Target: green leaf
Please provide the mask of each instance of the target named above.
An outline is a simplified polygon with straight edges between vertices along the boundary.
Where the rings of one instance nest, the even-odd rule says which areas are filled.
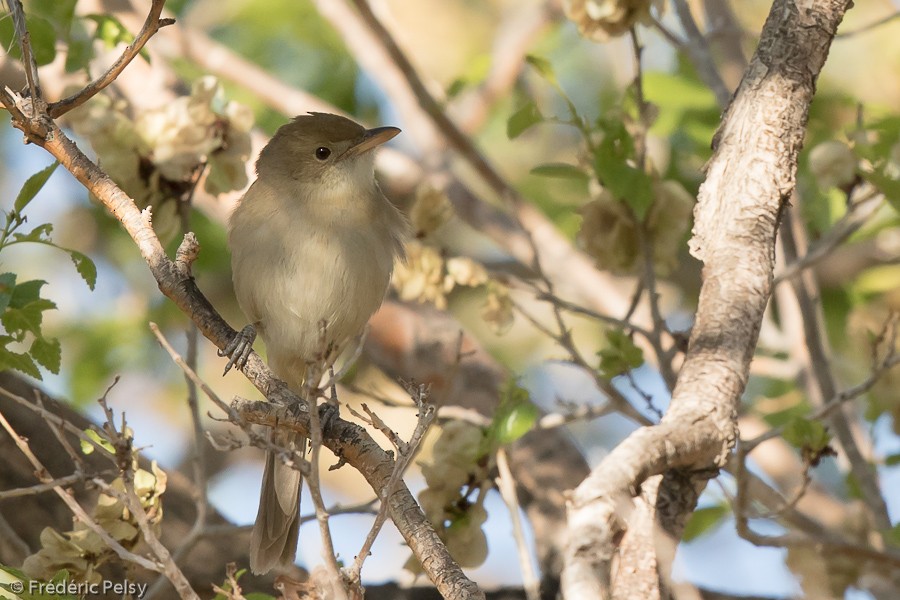
[[[861,172],[863,178],[874,186],[883,194],[895,211],[900,212],[900,180],[895,179],[884,174],[883,170],[877,170],[873,172]]]
[[[500,403],[494,415],[487,437],[497,446],[502,446],[513,442],[525,435],[534,425],[539,415],[538,409],[531,401],[528,391],[518,385],[514,379],[510,379],[503,390]]]
[[[35,14],[45,18],[54,24],[60,33],[65,33],[69,31],[74,15],[74,11],[77,0],[31,0],[30,5],[30,10]]]
[[[31,242],[36,242],[45,243],[50,241],[49,236],[53,229],[52,223],[45,223],[36,227],[31,231],[25,234],[17,233],[13,234],[13,238],[16,243]]]
[[[0,371],[14,369],[39,380],[42,378],[39,370],[33,359],[27,354],[23,354],[12,351],[3,346],[0,350]]]
[[[486,79],[490,71],[492,64],[492,56],[488,53],[483,53],[475,56],[468,61],[464,69],[450,84],[447,89],[446,94],[447,99],[452,99],[468,87],[479,84]]]
[[[900,454],[893,454],[886,457],[884,462],[886,466],[893,466],[900,465]]]
[[[714,95],[693,73],[667,73],[650,71],[644,73],[642,80],[643,91],[645,100],[659,106],[658,116],[652,127],[653,132],[666,137],[673,135],[685,136],[697,143],[702,143],[707,147],[719,120],[720,110]]]
[[[547,163],[549,164],[540,165],[531,169],[530,173],[534,175],[556,178],[572,179],[586,182],[589,176],[580,168],[574,165],[563,163]]]
[[[73,250],[60,248],[68,253],[75,265],[77,271],[82,277],[92,291],[94,290],[97,278],[97,269],[95,264],[91,258],[80,252]]]
[[[4,566],[0,563],[0,598],[15,598],[23,600],[35,600],[34,595],[28,592],[29,585],[28,584],[29,578],[19,570]]]
[[[134,37],[116,17],[110,15],[100,14],[89,14],[84,17],[93,21],[98,25],[94,34],[95,38],[102,41],[107,48],[113,48],[120,43],[130,44]]]
[[[101,436],[98,432],[93,429],[85,429],[84,432],[87,437],[98,445],[104,448],[111,453],[115,454],[115,449],[112,444]],[[82,439],[80,442],[82,453],[86,455],[91,454],[95,449],[94,444]]]
[[[41,336],[41,330],[43,311],[55,309],[56,305],[52,301],[36,297],[40,286],[46,282],[35,280],[17,285],[14,289],[8,307],[0,316],[0,321],[8,333],[20,340],[25,332],[30,332],[37,336]]]
[[[507,122],[507,135],[509,139],[514,139],[534,125],[543,121],[544,119],[533,101],[529,101],[512,115]]]
[[[10,14],[5,10],[0,13],[0,44],[4,50],[8,52],[10,56],[17,59],[21,59],[21,54],[15,37],[14,26]]]
[[[634,159],[634,141],[623,123],[616,119],[599,119],[598,125],[604,133],[602,141],[597,145],[594,155],[594,169],[601,183],[605,187],[618,199],[630,207],[639,220],[643,220],[653,202],[654,197],[651,177],[628,163]]]
[[[52,62],[56,56],[56,33],[52,24],[45,19],[35,16],[26,16],[26,25],[28,29],[31,46],[35,60],[38,66],[46,65]]]
[[[635,147],[633,139],[622,120],[613,116],[599,117],[596,124],[603,134],[601,142],[597,146],[595,159],[616,164],[624,163],[627,159],[633,159]]]
[[[35,301],[40,298],[40,290],[47,282],[43,280],[30,280],[18,284],[12,292],[9,304],[10,308],[22,308]]]
[[[798,391],[795,395],[797,400],[788,406],[763,415],[762,418],[770,427],[779,427],[787,424],[794,418],[798,417],[803,418],[812,411],[806,399]],[[776,390],[775,392],[769,391],[769,395],[773,394],[778,395]]]
[[[19,309],[8,307],[6,311],[0,316],[0,321],[9,333],[21,339],[26,331],[41,336],[42,314],[43,310],[33,305],[38,303],[32,303],[26,307]]]
[[[829,444],[831,437],[824,426],[820,421],[807,419],[800,417],[795,417],[788,422],[784,429],[782,436],[786,441],[796,448],[801,449],[806,449],[816,452],[824,449]]]
[[[94,55],[92,39],[79,35],[74,34],[70,36],[67,46],[67,51],[65,69],[67,73],[72,73],[81,70],[86,69]]]
[[[643,353],[641,349],[636,346],[628,335],[619,330],[612,329],[606,332],[607,346],[598,352],[600,360],[599,371],[605,378],[610,379],[639,367],[644,363]]]
[[[31,176],[23,185],[14,203],[14,210],[20,213],[32,200],[43,187],[60,163],[56,161],[45,168]]]
[[[447,99],[453,99],[463,91],[470,83],[461,78],[457,78],[452,81],[445,92]]]
[[[546,59],[533,55],[527,55],[525,59],[538,73],[542,77],[550,84],[565,102],[568,108],[570,114],[573,119],[581,119],[578,112],[577,108],[560,84],[556,76],[551,63]]]
[[[558,86],[558,81],[551,63],[547,59],[534,55],[527,55],[525,58],[526,63],[532,66],[542,77],[555,86]]]
[[[631,208],[638,220],[643,221],[653,203],[654,197],[651,177],[640,170],[628,165],[621,165],[616,169],[606,170],[606,176],[603,180],[605,186],[620,200]]]
[[[36,63],[40,66],[48,64],[54,60],[56,52],[55,48],[56,38],[54,29],[50,22],[40,17],[28,14],[25,19],[31,46]],[[10,56],[21,61],[21,49],[14,29],[14,25],[9,13],[5,12],[0,19],[0,44],[4,50],[8,51]]]
[[[726,517],[732,512],[727,504],[721,504],[713,506],[700,508],[693,512],[685,527],[682,537],[682,541],[689,542],[705,534],[710,533],[723,522]]]
[[[863,495],[860,484],[855,476],[852,472],[849,472],[844,480],[847,487],[847,494],[849,498],[856,500],[863,500]]]
[[[882,536],[885,541],[890,545],[896,547],[900,547],[900,522],[892,527],[882,532]]]
[[[17,277],[15,273],[2,273],[0,276],[0,315],[4,312],[11,301],[15,286]]]
[[[33,359],[52,373],[57,374],[59,373],[61,362],[61,346],[59,340],[55,338],[49,338],[37,337],[30,348],[30,353]]]

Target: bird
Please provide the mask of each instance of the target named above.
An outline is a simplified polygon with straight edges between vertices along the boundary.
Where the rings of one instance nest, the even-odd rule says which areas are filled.
[[[256,166],[257,177],[231,215],[229,229],[233,285],[240,306],[249,323],[220,354],[230,356],[227,368],[244,365],[258,333],[266,345],[268,364],[276,376],[298,395],[319,381],[306,382],[310,364],[333,361],[360,334],[387,294],[395,259],[403,256],[404,241],[409,237],[409,225],[403,214],[384,196],[374,176],[374,149],[401,133],[397,127],[367,128],[343,116],[313,112],[297,117],[281,127],[261,151]],[[254,574],[263,574],[278,566],[294,563],[299,536],[299,507],[302,475],[270,449],[267,453],[257,516],[251,535],[250,568]],[[276,429],[268,433],[273,445],[293,450],[302,456],[307,441],[296,433]]]

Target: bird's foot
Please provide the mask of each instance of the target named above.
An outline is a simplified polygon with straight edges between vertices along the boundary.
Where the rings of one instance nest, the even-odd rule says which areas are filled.
[[[232,339],[224,349],[217,351],[220,357],[229,357],[229,360],[224,369],[223,376],[229,372],[234,367],[241,371],[246,364],[253,349],[252,347],[256,337],[256,329],[252,324],[248,324],[239,332]]]
[[[318,407],[320,427],[323,432],[325,431],[340,417],[338,405],[335,403],[327,402],[322,404]]]

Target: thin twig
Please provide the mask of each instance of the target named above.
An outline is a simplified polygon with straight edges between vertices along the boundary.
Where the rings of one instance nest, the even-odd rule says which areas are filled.
[[[24,11],[21,0],[7,0],[8,5],[13,21],[15,33],[21,50],[26,80],[28,87],[32,104],[32,117],[44,110],[44,101],[39,78],[37,63],[30,42],[30,34],[27,29]]]
[[[208,518],[209,508],[207,484],[207,472],[205,448],[205,437],[199,407],[199,401],[197,391],[197,384],[185,373],[185,379],[187,387],[187,399],[192,421],[194,436],[194,444],[192,462],[196,491],[195,504],[197,511],[194,524],[188,536],[196,530],[202,530]],[[197,348],[198,330],[194,324],[190,322],[186,335],[187,340],[186,365],[195,370],[197,362]]]
[[[813,403],[822,406],[830,399],[839,395],[834,374],[831,370],[827,338],[822,325],[824,321],[818,286],[807,271],[801,276],[791,280],[791,288],[797,304],[805,342],[802,349],[807,368],[811,375],[806,386]],[[859,449],[847,416],[840,409],[829,413],[829,422],[853,473],[859,484],[863,499],[873,523],[879,530],[886,531],[891,525],[885,502],[880,490],[876,474]],[[794,217],[795,206],[784,211],[779,239],[786,261],[795,261],[799,253],[798,248],[803,241],[797,238],[804,234],[803,224]]]
[[[159,561],[163,574],[172,583],[182,600],[199,600],[199,596],[195,592],[165,546],[160,540],[141,501],[136,492],[134,484],[135,476],[135,462],[136,453],[133,447],[133,437],[126,422],[125,412],[121,412],[121,426],[116,426],[114,412],[108,405],[107,396],[112,386],[105,393],[98,401],[106,417],[103,427],[109,441],[113,446],[119,461],[124,490],[117,489],[104,480],[95,477],[92,481],[104,494],[117,499],[125,506],[136,521],[142,534],[142,541],[146,543]],[[156,512],[155,516],[161,519],[161,512]]]
[[[645,290],[645,283],[643,278],[639,278],[628,307],[622,320],[626,322],[630,322],[640,303],[640,300]]]
[[[647,299],[653,323],[648,339],[655,352],[660,373],[670,393],[674,388],[677,377],[667,353],[662,345],[662,334],[668,332],[667,325],[661,314],[655,272],[653,244],[650,233],[643,222],[633,215],[641,253],[643,266],[641,279],[647,292]],[[637,167],[643,171],[646,167],[646,148],[647,116],[648,106],[645,100],[643,89],[642,46],[633,26],[630,35],[634,65],[634,76],[633,85],[638,112],[639,130],[635,137]]]
[[[844,39],[863,33],[867,32],[886,24],[900,17],[900,11],[897,11],[851,31],[837,33],[834,39]]]
[[[193,449],[192,464],[194,477],[196,517],[191,530],[175,553],[176,562],[181,558],[180,549],[194,545],[188,541],[198,538],[206,524],[209,512],[207,464],[205,448],[205,436],[199,406],[198,387],[194,380],[185,371],[184,375],[187,391],[187,401],[190,412],[193,429]],[[191,233],[192,198],[203,172],[207,170],[207,165],[195,170],[190,186],[177,201],[183,237]],[[185,363],[192,371],[196,372],[198,357],[198,344],[199,330],[193,322],[189,322],[186,332],[187,345]],[[198,254],[189,250],[190,245],[181,244],[178,250],[182,250],[176,258],[183,271],[190,272],[194,261]]]
[[[222,401],[208,385],[196,373],[165,337],[155,323],[150,322],[149,326],[157,340],[173,361],[177,365],[181,368],[186,378],[195,386],[201,389],[210,400],[228,415],[228,421],[240,427],[248,437],[251,443],[255,446],[281,453],[288,450],[270,443],[265,437],[254,432],[248,423],[228,404]],[[177,564],[190,552],[201,539],[209,535],[208,530],[207,519],[200,519],[200,511],[198,506],[198,517],[190,531],[181,541],[173,553],[173,559]],[[165,579],[161,576],[152,585],[147,595],[152,598],[162,591]],[[195,253],[189,250],[189,244],[182,244],[179,254],[187,262],[189,256],[195,256]],[[197,440],[197,451],[201,452],[200,441]],[[202,492],[198,492],[198,503],[200,496]]]
[[[149,326],[160,344],[167,352],[173,361],[180,367],[188,378],[203,391],[208,398],[228,415],[230,421],[249,431],[249,425],[243,421],[240,415],[228,404],[221,400],[218,396],[195,372],[172,346],[161,332],[156,323],[150,322]]]
[[[681,50],[686,44],[686,42],[680,38],[660,21],[655,17],[651,16],[651,22],[654,28],[676,49]]]
[[[635,161],[639,170],[643,171],[646,167],[646,133],[648,125],[647,112],[648,108],[643,91],[643,70],[642,63],[643,47],[637,34],[635,27],[631,27],[629,37],[631,42],[632,56],[634,67],[634,76],[632,81],[638,113],[638,132],[633,136],[635,144]]]
[[[80,442],[89,444],[99,455],[108,459],[115,465],[116,457],[107,448],[61,417],[38,405],[1,387],[0,388],[0,393],[10,399],[24,407],[37,413],[46,421],[66,430],[78,438]]]
[[[30,486],[0,491],[0,500],[11,498],[36,495],[49,491],[53,491],[58,487],[66,487],[92,479],[96,475],[108,475],[116,473],[112,470],[108,470],[95,474],[88,474],[78,471],[73,474]]]
[[[724,108],[730,102],[731,94],[724,82],[713,59],[706,40],[704,36],[699,29],[686,0],[672,0],[675,10],[687,38],[684,47],[689,58],[697,70],[699,76],[713,92],[720,107]]]
[[[308,472],[304,473],[313,503],[323,546],[322,552],[331,588],[334,593],[347,597],[347,589],[338,564],[333,539],[328,522],[329,516],[322,494],[319,461],[323,440],[322,425],[318,410],[319,389],[314,382],[321,381],[323,365],[308,365],[302,396],[305,398],[308,410],[310,426],[309,431],[310,453]],[[323,329],[322,336],[323,347],[327,347],[325,334]],[[327,352],[323,351],[322,355],[327,357]]]
[[[126,549],[95,521],[74,498],[58,485],[52,489],[66,505],[77,519],[97,535],[112,550],[124,561],[133,563],[154,572],[163,572],[163,565],[133,553]],[[48,483],[53,480],[46,468],[31,450],[26,440],[15,431],[4,415],[0,411],[0,425],[5,429],[24,456],[29,460],[42,483]]]
[[[153,0],[146,20],[142,28],[131,44],[129,44],[111,67],[102,75],[77,92],[68,97],[48,105],[47,110],[50,117],[55,119],[84,103],[112,83],[139,53],[152,36],[161,28],[173,24],[176,20],[172,18],[160,18],[166,0]]]
[[[569,355],[571,364],[580,368],[591,377],[598,389],[602,391],[616,410],[641,425],[652,425],[653,422],[636,409],[620,391],[608,380],[600,375],[597,369],[588,363],[577,348],[569,335],[552,331],[518,303],[514,301],[513,308],[535,327],[540,332],[557,342]]]
[[[193,589],[184,574],[178,566],[166,547],[162,543],[153,529],[148,516],[135,491],[133,483],[133,473],[131,473],[132,478],[127,481],[124,492],[113,487],[104,480],[96,478],[92,481],[107,495],[116,498],[124,504],[137,521],[142,534],[142,539],[151,549],[160,562],[161,571],[173,585],[181,598],[187,600],[199,600],[199,596]]]
[[[436,414],[433,406],[427,403],[430,391],[426,385],[410,386],[410,395],[419,409],[417,424],[408,442],[397,445],[397,456],[392,474],[384,488],[379,493],[380,505],[374,521],[351,567],[344,571],[345,578],[356,585],[360,583],[361,570],[366,559],[371,553],[371,549],[388,516],[388,500],[414,457]]]
[[[813,420],[822,420],[827,418],[844,404],[861,396],[869,391],[885,373],[900,364],[900,353],[890,352],[880,361],[875,364],[870,375],[863,381],[838,393],[818,408],[807,418]],[[747,453],[752,452],[759,444],[783,434],[784,426],[773,428],[765,433],[750,440],[741,441]]]
[[[580,305],[568,301],[548,292],[537,291],[534,297],[538,300],[549,302],[568,312],[609,324],[621,329],[635,333],[648,340],[652,334],[650,331],[636,324],[629,320],[621,319],[600,313]]]
[[[532,563],[532,558],[526,542],[521,520],[518,500],[516,494],[516,485],[509,466],[505,449],[500,447],[495,455],[499,474],[497,483],[501,496],[506,504],[512,521],[514,537],[523,578],[523,586],[527,600],[540,600],[540,583]]]
[[[474,146],[472,142],[447,115],[443,108],[430,93],[414,67],[388,30],[374,14],[367,0],[352,0],[352,4],[357,8],[359,15],[368,27],[375,35],[393,62],[403,75],[413,94],[417,99],[421,107],[451,145],[476,171],[505,201],[518,202],[522,199],[515,191]]]
[[[347,359],[336,373],[331,369],[329,378],[321,385],[321,389],[325,390],[333,388],[350,370],[356,363],[362,354],[369,329],[367,324],[362,333],[355,339],[352,353]]]
[[[832,252],[865,224],[878,210],[885,203],[885,198],[875,187],[867,186],[855,199],[856,193],[852,193],[847,211],[831,228],[808,249],[804,255],[792,261],[773,277],[775,286],[796,276],[805,270],[814,266],[829,256]]]
[[[584,421],[589,421],[615,412],[616,410],[611,403],[607,402],[599,405],[590,405],[570,406],[567,412],[559,412],[547,414],[541,417],[536,425],[536,429],[549,429],[558,427],[575,422]]]
[[[857,560],[866,559],[900,568],[900,553],[887,547],[881,550],[849,541],[830,531],[823,531],[816,535],[792,532],[776,536],[769,536],[758,534],[750,528],[748,519],[749,509],[748,479],[751,475],[746,468],[747,451],[739,441],[737,448],[737,456],[733,462],[736,482],[736,493],[734,510],[737,531],[740,537],[758,546],[789,548],[797,546],[805,546],[815,548],[820,552],[837,553],[852,556]]]
[[[83,471],[85,464],[83,453],[76,452],[69,440],[63,433],[63,428],[57,423],[47,420],[46,424],[72,461],[78,471]],[[35,404],[44,409],[44,406],[40,391],[36,389],[34,390]]]

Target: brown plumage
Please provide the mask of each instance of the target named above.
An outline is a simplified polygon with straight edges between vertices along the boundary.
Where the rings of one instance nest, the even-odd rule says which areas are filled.
[[[337,353],[362,332],[367,321],[382,303],[390,280],[394,259],[401,251],[408,227],[402,215],[383,195],[374,178],[374,157],[371,150],[400,132],[395,128],[367,129],[341,116],[311,112],[280,128],[260,154],[257,164],[258,177],[232,215],[229,235],[235,291],[241,308],[266,345],[270,368],[296,392],[302,393],[308,365],[321,352],[320,323],[326,323],[326,341]],[[267,453],[259,510],[251,539],[251,568],[254,573],[265,573],[277,564],[293,563],[298,539],[301,473],[283,463],[274,453]],[[275,444],[302,452],[306,442],[291,433],[279,431],[271,438]]]

